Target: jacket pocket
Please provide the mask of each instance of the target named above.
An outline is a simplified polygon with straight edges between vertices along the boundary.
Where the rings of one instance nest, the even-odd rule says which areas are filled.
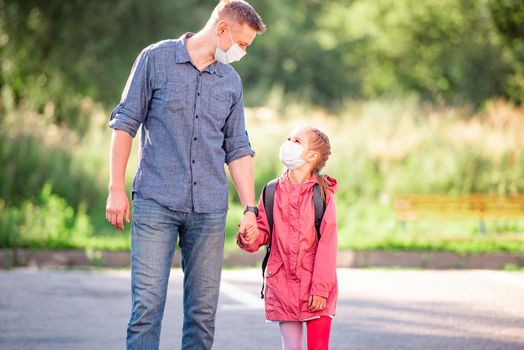
[[[273,264],[268,264],[266,270],[266,278],[271,278],[275,276],[282,268],[283,266],[283,262],[280,261],[280,262]]]
[[[273,316],[276,311],[277,315],[283,308],[283,307],[287,302],[287,288],[286,278],[283,267],[283,261],[274,263],[272,262],[268,263],[265,274],[266,275],[265,282],[266,280],[265,289],[265,300],[266,310],[270,318],[276,316]]]
[[[314,268],[314,255],[309,255],[304,257],[301,264],[304,270],[305,270],[312,273]]]
[[[302,271],[300,277],[301,282],[300,285],[300,307],[303,312],[309,312],[308,305],[311,287],[314,267],[314,255],[308,255],[303,258],[301,263]]]

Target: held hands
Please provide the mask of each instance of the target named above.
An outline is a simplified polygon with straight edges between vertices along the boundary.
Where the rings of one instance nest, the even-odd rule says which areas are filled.
[[[258,236],[259,232],[257,226],[256,220],[256,216],[252,211],[247,211],[244,215],[239,225],[238,224],[239,230],[239,235],[241,243],[245,245],[249,245],[253,243]]]
[[[256,226],[257,222],[255,221],[257,220],[256,216],[253,212],[249,211],[247,211],[244,215],[239,225],[239,232],[243,233],[249,228],[247,227]]]
[[[317,312],[322,310],[326,307],[326,303],[327,299],[323,297],[319,296],[313,296],[313,295],[309,297],[309,301],[308,305],[310,313],[311,312]]]
[[[239,236],[240,240],[243,245],[250,245],[254,243],[258,237],[259,236],[259,232],[258,227],[256,225],[250,226],[243,231],[239,231]]]

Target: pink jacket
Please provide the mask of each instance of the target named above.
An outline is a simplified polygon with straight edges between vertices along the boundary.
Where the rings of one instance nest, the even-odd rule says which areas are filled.
[[[337,181],[326,175],[330,183],[327,193],[325,213],[320,228],[321,238],[318,242],[314,221],[313,187],[319,180],[315,174],[303,184],[292,184],[288,179],[286,170],[279,178],[276,188],[273,214],[274,222],[272,241],[272,249],[266,270],[265,308],[267,320],[280,321],[300,321],[319,315],[334,315],[338,294],[336,270],[337,244],[337,228],[334,195],[338,188]],[[260,234],[257,240],[249,246],[242,245],[237,235],[237,245],[248,252],[256,252],[261,246],[269,244],[269,227],[262,197],[259,202],[259,215],[257,222]],[[312,313],[308,311],[308,301],[311,294],[327,298],[326,308],[320,312]]]

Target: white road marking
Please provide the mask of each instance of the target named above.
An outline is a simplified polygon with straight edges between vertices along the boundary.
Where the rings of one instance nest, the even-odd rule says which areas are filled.
[[[219,306],[223,309],[246,310],[264,309],[264,305],[263,300],[256,296],[238,287],[233,284],[226,281],[222,280],[220,290],[223,294],[239,303],[240,304],[223,304]]]
[[[489,270],[484,270],[486,271],[481,271],[482,274],[499,281],[502,282],[515,285],[524,288],[524,273],[518,272],[493,271]]]

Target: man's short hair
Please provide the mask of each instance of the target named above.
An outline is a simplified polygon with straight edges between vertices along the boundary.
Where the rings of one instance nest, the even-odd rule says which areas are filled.
[[[258,32],[256,33],[262,33],[266,31],[266,27],[260,16],[250,4],[242,0],[220,0],[212,14],[209,22],[213,24],[225,18],[233,20],[239,24],[249,24],[247,25]]]

